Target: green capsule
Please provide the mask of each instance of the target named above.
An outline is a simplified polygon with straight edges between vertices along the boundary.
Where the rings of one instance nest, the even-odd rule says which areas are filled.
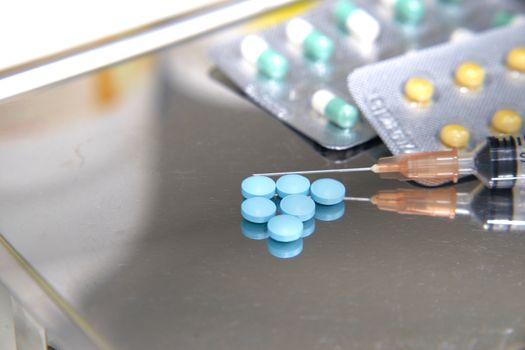
[[[288,62],[286,58],[280,54],[270,48],[268,48],[258,57],[257,61],[257,65],[258,71],[269,78],[278,80],[284,78],[288,71]]]
[[[346,129],[352,128],[357,122],[359,117],[359,113],[356,107],[349,104],[342,99],[337,97],[335,97],[326,105],[324,115],[331,121],[340,127]]]
[[[332,55],[334,50],[334,43],[330,38],[316,30],[313,30],[305,39],[303,43],[303,50],[305,55],[309,58],[315,61],[328,61]]]
[[[501,11],[496,12],[492,20],[492,26],[495,27],[501,27],[509,25],[513,20],[514,18],[514,14],[508,11],[504,10],[499,10]]]
[[[359,9],[355,4],[349,1],[345,0],[340,0],[335,5],[333,14],[336,20],[337,24],[342,30],[347,31],[347,20],[350,15],[355,11]]]
[[[412,25],[420,23],[423,18],[425,14],[425,6],[423,0],[397,0],[395,4],[395,10],[396,18],[399,22]]]

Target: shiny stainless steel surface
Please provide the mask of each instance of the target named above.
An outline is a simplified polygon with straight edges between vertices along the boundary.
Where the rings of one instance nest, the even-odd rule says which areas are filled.
[[[138,56],[148,53],[210,31],[289,4],[297,0],[242,0],[216,6],[175,18],[168,22],[141,28],[122,35],[115,36],[101,42],[97,41],[81,49],[44,59],[29,67],[24,67],[20,70],[0,75],[0,100],[4,99],[70,78]]]
[[[122,74],[132,80],[123,91],[92,95],[100,75],[84,77],[0,106],[0,155],[4,169],[0,174],[0,232],[110,349],[523,349],[525,338],[525,234],[488,231],[465,215],[454,220],[383,212],[368,203],[346,203],[345,217],[333,222],[317,222],[315,234],[305,239],[302,255],[288,261],[275,258],[268,253],[265,242],[248,240],[240,232],[240,181],[249,174],[282,170],[369,166],[384,150],[375,145],[345,162],[347,154],[323,153],[217,80],[218,75],[206,54],[214,36],[180,46],[157,57],[132,74]],[[410,185],[379,179],[375,174],[333,175],[345,182],[350,197],[368,197],[383,189]],[[50,334],[56,344],[67,344],[67,336]],[[477,185],[473,182],[459,185],[461,191],[469,191]]]

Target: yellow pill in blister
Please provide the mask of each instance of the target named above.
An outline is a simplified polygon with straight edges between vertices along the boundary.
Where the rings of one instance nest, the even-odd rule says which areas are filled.
[[[465,148],[469,142],[470,134],[468,130],[464,126],[457,124],[448,124],[443,127],[440,132],[440,138],[442,143],[446,146],[453,148]]]
[[[423,104],[428,104],[432,100],[434,92],[434,87],[432,83],[425,79],[420,77],[415,77],[410,79],[406,82],[404,90],[405,96],[409,101],[415,102]]]
[[[516,71],[523,73],[525,73],[525,47],[519,47],[512,49],[507,55],[506,63],[508,68],[511,70]]]
[[[455,80],[457,85],[468,88],[473,90],[478,89],[484,84],[485,78],[485,70],[482,66],[477,63],[473,62],[465,62],[456,69],[455,75]]]
[[[508,109],[497,110],[492,119],[492,126],[496,131],[507,134],[514,134],[520,131],[522,126],[522,119],[520,115],[516,111]]]

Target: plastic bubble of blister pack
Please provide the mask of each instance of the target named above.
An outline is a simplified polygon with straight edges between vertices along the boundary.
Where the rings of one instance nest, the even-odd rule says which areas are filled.
[[[349,88],[363,113],[385,143],[394,154],[440,150],[454,148],[471,151],[489,136],[512,135],[523,133],[522,118],[525,114],[525,25],[516,25],[483,33],[469,40],[439,46],[389,60],[357,70],[349,78]],[[407,92],[406,86],[412,79],[427,81],[433,88],[433,92],[426,103],[414,101]]]
[[[266,29],[257,31],[217,45],[211,51],[212,58],[221,70],[257,104],[291,127],[325,148],[337,150],[349,149],[375,137],[376,133],[361,114],[347,88],[346,77],[357,68],[414,50],[469,36],[476,32],[496,26],[517,23],[521,17],[515,14],[525,9],[525,4],[516,0],[487,0],[481,6],[479,0],[374,0],[326,0],[310,11]]]

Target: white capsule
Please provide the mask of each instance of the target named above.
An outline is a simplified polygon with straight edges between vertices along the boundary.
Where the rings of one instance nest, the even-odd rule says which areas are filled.
[[[357,9],[348,16],[346,21],[346,25],[349,32],[359,41],[365,43],[372,43],[377,40],[381,32],[381,28],[379,22],[367,12],[361,9]]]
[[[244,59],[251,64],[256,65],[259,57],[265,51],[269,48],[267,42],[262,38],[258,36],[254,35],[249,35],[243,39],[241,43],[241,53]]]
[[[330,101],[331,101],[336,97],[334,94],[327,90],[317,90],[312,97],[311,102],[313,109],[318,113],[324,115],[326,107]]]
[[[525,24],[525,15],[519,14],[517,15],[515,15],[511,22],[511,25],[514,26],[518,26],[524,24]]]
[[[398,0],[381,0],[381,4],[387,7],[393,7],[397,1]]]
[[[292,44],[296,46],[301,47],[303,43],[306,38],[314,29],[312,25],[304,19],[300,18],[293,18],[286,26],[286,34],[288,39]]]
[[[327,90],[317,90],[312,97],[311,102],[313,109],[318,113],[324,116],[326,119],[342,129],[350,129],[355,126],[359,119],[359,112],[356,107],[348,103]]]
[[[471,30],[464,28],[459,28],[455,30],[454,30],[450,36],[449,41],[452,42],[459,42],[467,40],[471,38],[475,35]]]

